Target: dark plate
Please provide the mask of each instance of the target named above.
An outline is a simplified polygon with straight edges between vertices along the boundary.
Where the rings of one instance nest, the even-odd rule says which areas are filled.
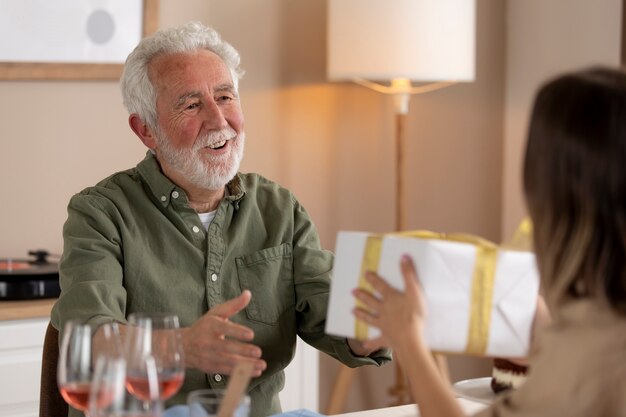
[[[4,277],[9,276],[17,277],[22,276],[44,275],[55,274],[58,276],[58,268],[57,264],[48,262],[44,263],[38,263],[33,261],[21,259],[13,259],[9,260],[5,259],[0,259],[0,276]]]
[[[25,300],[58,297],[60,293],[58,267],[56,263],[42,262],[20,259],[0,259],[0,300]]]

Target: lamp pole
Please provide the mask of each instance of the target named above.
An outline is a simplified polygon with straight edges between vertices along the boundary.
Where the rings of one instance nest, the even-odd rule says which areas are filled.
[[[406,227],[406,219],[404,187],[404,134],[406,119],[408,113],[411,89],[412,85],[411,80],[403,78],[391,80],[390,92],[392,91],[395,113],[395,201],[396,205],[395,222],[395,231],[403,231]]]
[[[407,217],[405,183],[406,159],[404,142],[410,95],[430,92],[458,82],[474,81],[476,0],[367,0],[328,0],[327,72],[329,79],[336,81],[352,81],[375,91],[393,96],[395,107],[395,130],[394,215],[395,231],[407,230]],[[341,367],[334,385],[326,414],[335,414],[341,412],[354,375],[354,370],[346,367]],[[410,398],[404,374],[396,361],[396,385],[388,390],[402,405]],[[434,355],[443,376],[447,376],[447,368],[444,356]],[[429,83],[413,87],[412,81]]]
[[[424,91],[412,87],[410,80],[402,79],[394,79],[391,84],[393,94],[395,114],[395,228],[398,232],[403,231],[407,228],[406,217],[406,209],[404,177],[405,165],[405,138],[406,122],[409,106],[410,95]],[[404,405],[412,402],[406,379],[400,363],[396,358],[395,363],[395,383],[387,392],[396,399],[391,405]],[[434,359],[440,372],[441,377],[449,381],[449,371],[447,361],[444,355],[433,353]],[[447,86],[453,83],[441,83],[436,86],[429,86],[429,91]]]
[[[396,113],[395,118],[395,170],[395,200],[396,205],[395,224],[395,231],[401,231],[406,229],[406,213],[405,206],[404,183],[404,166],[405,160],[404,155],[404,132],[407,114],[405,113]]]
[[[398,79],[394,79],[391,84],[391,88],[396,91],[393,95],[395,114],[395,227],[395,231],[399,232],[406,229],[406,217],[404,183],[404,167],[405,161],[404,150],[404,143],[405,129],[410,97],[408,91],[411,86],[410,80]],[[396,357],[394,361],[395,375],[395,383],[388,389],[388,393],[393,399],[390,405],[394,406],[407,404],[411,402],[411,397],[405,375],[399,362]]]

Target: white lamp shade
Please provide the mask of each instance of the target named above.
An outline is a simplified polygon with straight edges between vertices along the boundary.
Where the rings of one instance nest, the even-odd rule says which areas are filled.
[[[473,81],[475,72],[475,0],[328,0],[328,52],[327,69],[329,79],[337,81],[359,78],[370,80],[385,81],[402,78],[417,81]]]

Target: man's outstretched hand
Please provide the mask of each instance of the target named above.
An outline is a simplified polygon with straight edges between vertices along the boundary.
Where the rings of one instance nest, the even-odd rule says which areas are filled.
[[[239,361],[247,361],[253,364],[253,376],[260,376],[267,366],[265,361],[261,359],[262,352],[258,346],[249,343],[254,337],[254,332],[250,328],[230,321],[229,318],[241,311],[249,304],[252,295],[249,290],[244,290],[239,296],[215,307],[197,320],[193,325],[182,330],[182,335],[186,366],[198,369],[206,373],[216,373],[231,374]]]

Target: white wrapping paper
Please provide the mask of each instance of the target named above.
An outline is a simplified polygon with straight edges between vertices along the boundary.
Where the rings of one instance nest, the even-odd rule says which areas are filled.
[[[477,244],[452,240],[385,235],[380,246],[377,272],[395,288],[404,288],[399,264],[401,256],[407,253],[414,259],[427,304],[427,317],[424,334],[427,345],[434,351],[450,353],[467,353],[475,355],[506,357],[522,357],[528,353],[532,323],[535,313],[539,282],[534,253],[506,250],[493,245],[493,270],[491,280],[477,281],[477,270],[486,256]],[[326,328],[326,333],[348,337],[357,337],[356,320],[351,312],[356,302],[350,291],[359,286],[367,240],[370,234],[359,232],[339,232],[337,240],[335,260]],[[378,328],[367,328],[367,339],[380,335]]]

